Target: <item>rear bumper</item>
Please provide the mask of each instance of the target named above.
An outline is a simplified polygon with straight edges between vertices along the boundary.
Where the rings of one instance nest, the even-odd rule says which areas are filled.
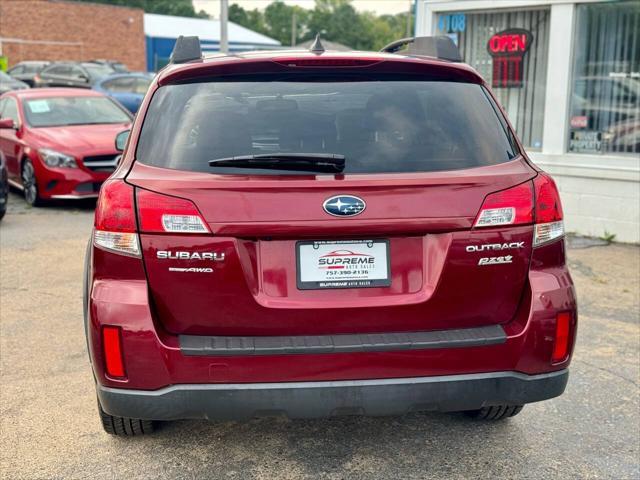
[[[405,332],[277,337],[235,337],[174,335],[167,333],[153,317],[149,299],[150,290],[140,260],[91,248],[94,275],[88,270],[85,318],[92,366],[99,385],[125,392],[169,392],[186,388],[177,385],[215,385],[267,385],[311,385],[317,382],[339,382],[407,378],[465,378],[456,375],[482,375],[488,372],[517,372],[527,378],[568,369],[577,325],[575,293],[569,273],[563,264],[542,258],[550,267],[529,271],[529,279],[520,307],[511,321],[502,325],[457,329]],[[106,374],[101,334],[102,325],[121,326],[123,356],[127,377],[123,379],[112,378]],[[560,363],[552,363],[556,329],[556,317],[559,312],[570,312],[573,320],[569,355]],[[537,248],[535,262],[548,250],[556,251],[562,243]],[[243,306],[230,304],[219,308],[230,308],[241,314]],[[102,271],[100,276],[95,275],[95,264]],[[169,397],[184,393],[171,393]]]
[[[243,419],[259,416],[284,414],[290,418],[318,418],[341,415],[368,415],[372,416],[399,415],[412,411],[457,411],[478,409],[484,406],[505,404],[516,405],[544,400],[562,395],[568,380],[568,369],[537,375],[527,375],[515,372],[502,372],[395,379],[235,384],[190,384],[176,385],[153,391],[122,389],[98,386],[98,395],[103,409],[109,414],[126,417],[157,420],[198,419]]]

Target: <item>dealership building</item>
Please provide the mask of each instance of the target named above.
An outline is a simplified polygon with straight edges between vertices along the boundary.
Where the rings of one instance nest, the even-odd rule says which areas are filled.
[[[615,235],[615,241],[640,243],[640,0],[601,1],[529,0],[416,0],[416,35],[448,35],[459,47],[464,61],[479,71],[492,88],[508,114],[531,159],[555,178],[562,196],[567,231],[593,236]]]

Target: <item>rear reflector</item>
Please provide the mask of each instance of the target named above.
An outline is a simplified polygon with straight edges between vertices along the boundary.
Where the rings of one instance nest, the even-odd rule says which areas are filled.
[[[552,363],[558,363],[564,361],[568,355],[570,335],[571,314],[568,312],[562,312],[557,314],[556,323],[556,331],[554,348],[552,356]]]
[[[533,219],[533,194],[530,181],[511,188],[490,194],[484,200],[481,210],[476,219],[473,227],[490,227],[503,225],[524,224],[532,223]]]
[[[113,326],[104,326],[102,329],[103,350],[104,352],[105,368],[107,375],[114,378],[125,378],[125,374],[121,338],[121,328]]]
[[[119,179],[108,180],[102,185],[95,213],[94,245],[98,247],[112,252],[139,257],[140,252],[133,206],[133,194],[134,190],[132,186]]]
[[[141,232],[154,233],[185,233],[189,234],[210,233],[209,229],[195,205],[190,200],[160,194],[145,190],[137,189],[137,200]]]

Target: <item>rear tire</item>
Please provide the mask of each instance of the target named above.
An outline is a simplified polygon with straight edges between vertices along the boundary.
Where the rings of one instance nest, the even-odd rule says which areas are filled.
[[[465,414],[475,420],[488,421],[494,421],[501,420],[515,416],[523,409],[523,405],[500,405],[496,406],[489,406],[476,410],[466,411]]]
[[[98,400],[98,407],[103,429],[108,433],[115,436],[138,436],[151,433],[154,431],[155,426],[153,421],[149,420],[136,419],[124,417],[115,416],[105,413]]]

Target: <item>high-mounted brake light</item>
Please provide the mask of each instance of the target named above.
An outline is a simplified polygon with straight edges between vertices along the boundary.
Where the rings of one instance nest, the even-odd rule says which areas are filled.
[[[117,253],[134,256],[140,256],[140,249],[138,241],[133,203],[133,187],[119,179],[108,180],[102,185],[95,213],[94,234],[94,244],[100,248]]]
[[[210,233],[209,228],[196,207],[192,202],[186,199],[164,195],[149,191],[138,189],[137,194],[137,200],[141,232],[156,233],[185,233],[189,234]]]
[[[107,375],[114,378],[125,378],[126,376],[123,357],[122,342],[121,328],[114,326],[103,326],[102,331],[102,336],[105,368]]]
[[[380,59],[352,58],[297,58],[281,58],[273,61],[279,64],[291,67],[366,67],[380,62]]]
[[[535,219],[534,246],[538,246],[562,237],[564,234],[563,213],[560,198],[557,188],[553,179],[544,173],[540,173],[533,181],[534,186],[536,203],[535,208]]]
[[[486,197],[474,224],[474,227],[489,227],[505,225],[524,224],[532,223],[533,219],[533,194],[530,181],[511,188],[493,193]]]
[[[568,312],[562,312],[557,314],[556,319],[556,330],[554,348],[552,355],[552,363],[558,363],[564,361],[568,355],[570,338],[570,334],[571,314]]]

